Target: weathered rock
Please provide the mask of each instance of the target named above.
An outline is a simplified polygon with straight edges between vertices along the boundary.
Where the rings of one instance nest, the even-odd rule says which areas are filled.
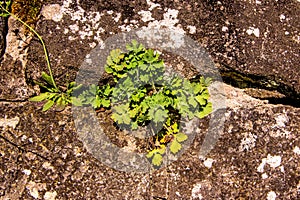
[[[48,44],[51,55],[56,76],[61,77],[67,74],[74,74],[72,67],[78,68],[86,55],[96,44],[100,44],[110,36],[123,31],[128,31],[145,26],[149,27],[158,26],[167,26],[175,31],[189,35],[207,49],[222,73],[225,81],[240,87],[257,87],[276,90],[288,97],[299,99],[300,88],[299,47],[299,19],[300,13],[299,2],[295,1],[276,2],[240,1],[235,3],[218,1],[212,2],[190,2],[168,1],[164,0],[153,3],[149,1],[131,2],[120,2],[114,1],[102,3],[98,2],[80,1],[80,5],[74,2],[62,1],[44,7],[44,19],[39,22],[38,31],[42,33]],[[31,60],[39,59],[42,63],[42,52],[37,50],[37,45],[33,52]],[[61,55],[62,49],[64,49],[64,55]],[[36,68],[32,70],[42,70]]]
[[[62,112],[49,111],[45,113],[41,112],[40,106],[29,102],[16,103],[0,102],[0,159],[0,199],[8,199],[126,199],[287,199],[299,199],[300,191],[299,159],[300,153],[300,108],[283,105],[273,105],[268,102],[252,98],[241,90],[224,85],[227,96],[227,106],[224,130],[214,149],[202,160],[197,156],[205,135],[199,135],[188,151],[178,160],[165,168],[146,174],[125,173],[109,168],[97,160],[85,149],[76,132],[70,108]],[[299,2],[294,0],[282,2],[240,1],[232,3],[217,1],[200,1],[186,2],[161,0],[154,3],[147,1],[70,1],[66,0],[54,1],[44,1],[42,16],[37,26],[37,30],[43,37],[47,44],[56,80],[61,84],[74,79],[77,71],[85,57],[95,46],[114,34],[144,26],[168,26],[175,31],[187,34],[206,48],[222,72],[232,72],[229,81],[245,83],[246,92],[260,98],[281,98],[282,94],[297,99],[300,91],[299,54]],[[29,54],[20,52],[16,43],[10,43],[5,60],[1,64],[0,98],[4,101],[25,99],[33,93],[20,94],[16,91],[23,87],[29,92],[27,82],[32,79],[39,80],[41,71],[47,71],[41,46],[37,40],[31,40]],[[199,128],[205,132],[209,125],[208,118],[204,118]],[[265,89],[262,96],[262,90],[256,90],[256,95],[250,88],[251,84]],[[15,81],[19,76],[21,84]],[[259,84],[258,77],[264,78]],[[275,89],[281,93],[271,91]]]
[[[198,155],[203,136],[198,136],[189,150],[177,161],[167,167],[149,174],[140,174],[120,172],[105,166],[91,156],[84,148],[76,133],[69,109],[61,113],[50,111],[44,114],[37,105],[30,103],[1,103],[1,121],[7,121],[1,125],[1,144],[0,149],[2,164],[0,173],[2,177],[0,185],[3,197],[26,199],[54,195],[58,198],[69,199],[75,198],[88,199],[153,199],[157,197],[171,199],[213,199],[221,198],[226,199],[242,198],[247,199],[266,199],[268,195],[275,193],[278,199],[297,199],[300,185],[299,178],[299,156],[300,110],[289,106],[279,106],[270,105],[265,101],[254,99],[239,90],[226,86],[228,108],[226,112],[226,118],[224,131],[215,147],[204,160],[199,160]],[[206,131],[208,124],[208,120],[202,120],[200,129]],[[19,118],[18,124],[14,121]]]
[[[25,100],[34,93],[33,89],[28,86],[26,77],[25,73],[27,65],[27,57],[28,44],[30,43],[31,37],[24,34],[24,28],[20,27],[20,24],[12,18],[8,18],[8,23],[9,29],[6,38],[5,53],[1,61],[0,66],[0,99],[6,101],[23,101]]]

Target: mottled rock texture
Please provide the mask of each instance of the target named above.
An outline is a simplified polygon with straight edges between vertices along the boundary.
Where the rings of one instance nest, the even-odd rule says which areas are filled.
[[[256,93],[264,93],[275,98],[288,97],[297,103],[300,91],[299,41],[300,33],[300,2],[296,0],[282,1],[171,1],[164,0],[150,1],[130,1],[44,0],[41,16],[35,28],[43,37],[47,45],[56,80],[61,84],[75,79],[76,73],[85,57],[96,45],[101,44],[112,35],[144,26],[169,26],[172,30],[184,33],[188,35],[206,49],[221,72],[234,72],[244,76],[241,80],[229,79],[228,83],[249,81],[241,90],[224,84],[227,108],[224,130],[214,148],[203,161],[197,156],[204,136],[197,136],[192,145],[179,160],[164,168],[150,173],[142,174],[121,172],[107,167],[96,159],[85,149],[76,132],[70,107],[62,112],[50,111],[42,113],[40,105],[27,101],[34,94],[33,80],[39,80],[42,71],[47,71],[42,48],[38,40],[22,34],[22,27],[10,18],[9,20],[5,54],[1,60],[0,87],[0,199],[269,199],[300,199],[300,111],[299,107],[280,104],[275,105],[265,100],[256,99],[248,95],[252,84],[261,87]],[[209,117],[201,120],[200,130],[206,131],[208,127]],[[255,97],[265,96],[255,93]],[[257,76],[262,78],[261,84]]]

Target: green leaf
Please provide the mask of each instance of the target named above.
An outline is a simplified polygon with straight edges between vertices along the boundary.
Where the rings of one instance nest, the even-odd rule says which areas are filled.
[[[161,60],[152,64],[155,68],[157,70],[162,69],[160,70],[164,70],[164,62]]]
[[[202,118],[206,116],[212,112],[212,103],[210,102],[208,102],[206,106],[202,108],[203,110],[198,112],[197,115],[198,118]]]
[[[202,92],[203,87],[198,83],[195,83],[194,86],[194,91],[193,91],[195,95],[196,95],[201,92]]]
[[[50,77],[47,73],[43,72],[42,73],[42,77],[49,85],[54,86],[53,81],[52,83],[51,75]]]
[[[42,111],[46,111],[51,108],[54,104],[54,101],[50,100],[48,100],[44,105]]]
[[[56,102],[56,109],[57,111],[61,111],[65,109],[66,105],[68,104],[66,100],[66,98],[63,94],[59,96],[54,102]]]
[[[171,127],[173,131],[173,133],[178,133],[179,131],[178,127],[178,123],[176,121]]]
[[[202,95],[199,95],[194,98],[199,102],[199,104],[203,106],[204,105],[206,105],[207,101]]]
[[[75,97],[71,97],[71,103],[75,106],[82,106],[82,102],[80,98]]]
[[[173,154],[176,154],[178,151],[179,153],[179,151],[182,147],[180,143],[176,140],[173,140],[170,146],[170,149]]]
[[[48,98],[50,94],[51,93],[45,92],[47,93],[41,93],[40,95],[36,96],[33,97],[29,99],[29,101],[38,102],[42,101]]]
[[[120,61],[121,55],[120,57],[121,53],[121,50],[119,49],[115,49],[110,52],[110,57],[114,63],[118,63]]]
[[[125,124],[130,125],[131,121],[130,115],[128,111],[129,109],[129,103],[125,104],[121,104],[117,106],[114,106],[113,108],[113,112],[112,116],[111,116],[114,121],[120,124]]]
[[[140,80],[145,83],[148,83],[150,79],[149,76],[150,75],[140,75]]]
[[[109,96],[111,93],[113,89],[113,88],[110,87],[110,85],[107,85],[103,88],[105,88],[104,91],[104,93],[102,93],[106,96]]]
[[[212,80],[210,77],[207,77],[206,79],[202,76],[200,79],[200,83],[206,86],[207,87],[211,84]]]
[[[132,130],[136,130],[138,127],[138,122],[135,121],[131,123],[131,128]]]
[[[157,151],[158,153],[162,155],[164,154],[166,150],[166,146],[162,144],[162,146],[161,144],[159,149],[157,149]]]
[[[197,106],[197,102],[194,97],[195,96],[190,96],[188,100],[188,103],[194,107],[195,109]]]
[[[110,74],[111,73],[113,73],[113,69],[108,65],[105,65],[105,71]]]
[[[76,83],[73,88],[73,91],[77,90],[81,88],[82,88],[83,85],[81,84],[77,85],[77,83]]]
[[[154,157],[153,156],[156,151],[154,150],[150,151],[146,154],[147,159],[148,158]]]
[[[168,116],[168,110],[164,109],[162,106],[156,105],[158,106],[150,107],[149,114],[150,119],[157,123],[160,122],[164,122],[165,120]]]
[[[210,97],[209,92],[207,88],[206,89],[205,88],[201,94],[202,97],[206,99],[210,99],[208,98]]]
[[[93,108],[97,108],[95,109],[100,108],[101,104],[101,100],[98,95],[97,95],[92,102],[92,104]]]
[[[154,155],[152,159],[152,164],[156,166],[160,166],[162,163],[163,159],[162,155],[157,153],[157,154]]]
[[[186,134],[182,133],[179,133],[174,135],[178,142],[182,142],[188,139],[188,136]]]
[[[68,89],[75,88],[73,87],[77,84],[75,83],[77,82],[73,81],[69,83],[67,87]]]
[[[103,106],[103,107],[107,108],[110,107],[110,100],[106,99],[102,99],[102,102],[101,102]]]
[[[46,99],[49,99],[50,101],[50,99],[54,101],[55,101],[55,97],[60,96],[60,94],[58,93],[50,93],[49,97]]]

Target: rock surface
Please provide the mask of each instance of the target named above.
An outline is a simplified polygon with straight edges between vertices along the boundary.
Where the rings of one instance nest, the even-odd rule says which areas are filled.
[[[40,105],[26,101],[33,94],[32,79],[38,80],[42,71],[47,71],[41,46],[37,40],[27,39],[29,44],[18,49],[20,42],[12,32],[17,27],[10,18],[8,41],[18,41],[14,43],[7,43],[8,48],[1,63],[0,84],[0,160],[0,199],[269,199],[300,199],[300,136],[300,108],[281,104],[275,105],[265,100],[256,99],[248,95],[251,88],[240,89],[224,84],[227,109],[224,129],[214,149],[203,159],[199,159],[198,155],[204,136],[197,136],[190,148],[177,161],[162,169],[146,174],[120,172],[106,166],[93,157],[84,147],[76,132],[70,107],[62,112],[49,111],[45,113],[41,111]],[[231,71],[264,77],[271,86],[262,88],[267,95],[273,95],[274,89],[282,94],[275,93],[275,98],[279,98],[283,95],[297,99],[300,92],[299,43],[299,32],[300,2],[295,0],[287,1],[238,1],[234,3],[215,1],[191,1],[187,2],[162,0],[155,1],[78,1],[62,0],[58,1],[46,0],[36,29],[46,41],[56,79],[60,85],[74,79],[79,68],[86,55],[97,45],[114,34],[145,26],[167,26],[175,31],[187,34],[202,45],[211,55],[220,71]],[[209,125],[209,117],[201,120],[200,130],[206,131]],[[280,90],[276,85],[284,87]]]

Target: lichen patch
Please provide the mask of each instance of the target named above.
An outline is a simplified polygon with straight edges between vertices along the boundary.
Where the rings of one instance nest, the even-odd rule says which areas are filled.
[[[275,168],[279,166],[280,166],[281,162],[281,156],[273,156],[269,154],[268,153],[267,158],[263,158],[261,164],[258,166],[257,171],[262,173],[263,171],[264,173],[264,166],[267,164],[269,164],[271,168]]]
[[[61,11],[61,6],[58,4],[49,4],[51,5],[46,5],[42,8],[41,15],[46,18],[44,19],[50,20],[54,20],[52,21],[58,22],[62,20],[63,16],[62,9]]]

